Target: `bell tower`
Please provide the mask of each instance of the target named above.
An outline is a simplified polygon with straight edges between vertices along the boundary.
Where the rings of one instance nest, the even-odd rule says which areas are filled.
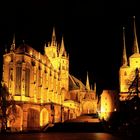
[[[61,46],[59,52],[60,66],[60,77],[61,83],[60,81],[61,88],[65,88],[68,92],[69,88],[69,57],[67,55],[64,44],[64,40],[62,36]]]
[[[133,18],[133,47],[132,45],[133,50],[132,55],[128,57],[130,58],[127,60],[126,50],[125,39],[124,30],[123,33],[123,57],[122,66],[120,68],[119,78],[120,82],[120,100],[126,100],[126,99],[128,95],[127,93],[131,92],[129,90],[131,85],[132,85],[135,78],[136,69],[140,70],[140,56],[138,43],[136,31],[135,18],[134,16]]]
[[[53,28],[52,37],[51,43],[49,42],[47,47],[46,42],[44,47],[45,55],[47,55],[53,66],[55,70],[58,70],[60,65],[59,61],[58,52],[58,47],[56,39],[55,28]]]

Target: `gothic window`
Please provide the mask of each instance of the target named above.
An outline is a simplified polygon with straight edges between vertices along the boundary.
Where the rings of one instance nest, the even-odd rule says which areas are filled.
[[[29,97],[30,89],[30,68],[28,67],[26,67],[25,74],[25,96],[28,97]]]
[[[52,58],[55,58],[55,54],[54,52]]]
[[[41,70],[41,66],[39,66],[38,69]]]
[[[65,66],[62,66],[62,70],[65,70]]]
[[[52,76],[52,71],[50,69],[50,76]]]
[[[44,73],[47,73],[47,70],[45,68]]]
[[[33,61],[31,62],[32,66],[35,66],[35,62]]]
[[[21,95],[21,80],[22,72],[22,68],[20,63],[17,63],[16,70],[16,76],[15,89],[15,95]]]
[[[127,72],[125,70],[124,75],[125,76],[127,76]]]

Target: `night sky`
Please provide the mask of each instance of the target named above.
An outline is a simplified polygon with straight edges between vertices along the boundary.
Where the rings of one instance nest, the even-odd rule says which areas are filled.
[[[14,32],[15,34],[17,47],[24,40],[27,44],[31,45],[36,50],[43,52],[44,47],[44,43],[50,41],[51,37],[52,31],[53,26],[55,26],[57,39],[58,43],[60,43],[62,35],[64,36],[64,41],[66,49],[70,56],[70,73],[85,83],[86,79],[86,74],[88,70],[90,83],[93,84],[96,80],[97,88],[102,89],[118,89],[118,74],[119,68],[121,64],[122,46],[122,27],[125,26],[126,28],[126,38],[127,52],[129,57],[132,49],[133,23],[132,15],[136,15],[137,36],[140,41],[140,16],[137,15],[138,9],[137,3],[133,0],[133,2],[125,0],[126,1],[120,1],[114,2],[99,0],[94,0],[94,2],[90,2],[90,0],[82,1],[78,0],[72,1],[63,1],[59,0],[55,1],[51,0],[51,2],[46,0],[28,0],[28,2],[21,0],[18,2],[10,2],[6,1],[0,3],[0,42],[1,50],[6,46],[9,50],[12,39]]]

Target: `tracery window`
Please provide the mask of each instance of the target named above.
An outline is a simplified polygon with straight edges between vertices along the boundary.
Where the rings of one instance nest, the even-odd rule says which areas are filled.
[[[16,67],[16,76],[15,89],[15,95],[21,95],[21,83],[22,69],[21,62],[17,62]]]
[[[30,91],[30,69],[29,64],[26,65],[25,76],[25,96],[28,97],[29,97]]]

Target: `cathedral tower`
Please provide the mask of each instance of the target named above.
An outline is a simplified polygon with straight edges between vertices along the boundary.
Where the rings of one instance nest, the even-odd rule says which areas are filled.
[[[133,41],[134,41],[133,44],[132,49],[133,47],[133,52],[131,56],[129,58],[129,62],[128,64],[126,52],[125,38],[124,31],[123,32],[123,59],[122,66],[120,68],[120,75],[119,73],[120,81],[120,90],[121,100],[125,100],[128,95],[127,93],[130,92],[129,89],[129,88],[134,80],[135,78],[135,74],[137,67],[139,70],[140,66],[140,59],[139,48],[137,38],[136,30],[135,17],[133,17],[133,32],[134,30],[133,38],[134,36]]]
[[[51,62],[54,68],[58,70],[59,68],[60,62],[59,64],[58,52],[58,48],[56,39],[55,28],[53,28],[52,37],[51,44],[49,41],[48,46],[46,46],[46,42],[44,47],[45,55],[47,55]]]
[[[60,65],[60,74],[61,84],[61,88],[65,88],[68,92],[69,88],[69,57],[67,55],[64,44],[64,40],[62,36],[62,38],[61,45],[59,53]]]

